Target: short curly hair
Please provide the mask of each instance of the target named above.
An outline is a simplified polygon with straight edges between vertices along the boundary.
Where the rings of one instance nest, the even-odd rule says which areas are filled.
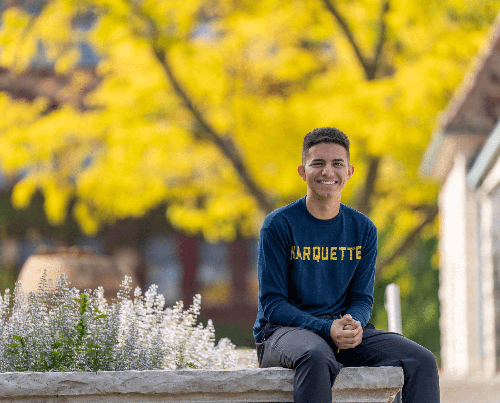
[[[306,134],[303,141],[302,158],[303,163],[305,162],[309,149],[315,145],[322,143],[333,143],[338,144],[345,148],[347,153],[348,161],[350,160],[350,151],[349,153],[350,142],[346,134],[340,130],[336,128],[332,127],[320,127],[322,128],[317,128]]]

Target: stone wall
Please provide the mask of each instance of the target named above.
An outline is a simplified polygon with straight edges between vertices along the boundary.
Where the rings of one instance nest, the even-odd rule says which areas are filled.
[[[449,376],[464,377],[469,373],[470,364],[469,340],[471,335],[468,326],[467,317],[475,317],[468,300],[470,291],[468,287],[468,269],[467,265],[468,253],[467,223],[466,219],[468,206],[467,202],[466,177],[466,159],[464,155],[456,154],[452,169],[448,175],[439,195],[440,225],[441,229],[439,245],[440,259],[440,286],[439,290],[440,308],[441,348],[442,371]],[[461,324],[460,331],[457,331],[457,323]]]
[[[495,335],[494,333],[495,343],[496,371],[500,366],[500,185],[497,185],[491,193],[492,203],[491,240],[492,254],[493,276],[494,309]]]
[[[123,402],[131,403],[160,402],[192,402],[293,402],[293,370],[279,368],[268,368],[266,369],[148,371],[45,373],[22,372],[14,373],[0,373],[0,402],[58,403],[63,402],[79,403],[98,402],[114,403]],[[403,385],[403,370],[397,367],[386,367],[370,368],[343,368],[338,376],[332,391],[332,402],[392,402],[394,397]]]

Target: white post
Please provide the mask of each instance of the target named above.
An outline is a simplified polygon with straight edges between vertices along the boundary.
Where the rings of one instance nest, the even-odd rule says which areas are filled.
[[[402,334],[402,322],[401,315],[400,296],[399,285],[392,283],[386,287],[385,292],[385,308],[387,313],[388,319],[388,331],[397,333]]]

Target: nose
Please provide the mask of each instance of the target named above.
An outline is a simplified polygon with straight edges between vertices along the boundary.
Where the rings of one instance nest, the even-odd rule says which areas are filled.
[[[330,176],[332,174],[333,170],[333,168],[329,165],[327,164],[323,167],[322,174],[326,176]]]

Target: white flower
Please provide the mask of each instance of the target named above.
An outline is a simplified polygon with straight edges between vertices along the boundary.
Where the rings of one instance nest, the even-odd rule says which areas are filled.
[[[24,294],[20,282],[16,284],[12,310],[10,306],[11,296],[8,290],[0,298],[0,372],[20,371],[129,370],[192,368],[217,369],[234,367],[237,363],[235,347],[228,339],[223,339],[215,346],[215,329],[210,319],[205,327],[197,321],[201,306],[201,295],[196,295],[191,306],[185,311],[182,301],[177,302],[174,307],[164,310],[165,298],[157,293],[157,285],[152,285],[143,296],[139,288],[135,288],[133,300],[128,299],[132,290],[130,277],[125,276],[116,300],[109,306],[102,287],[82,292],[70,287],[64,274],[58,278],[55,285],[48,281],[45,272],[39,281],[38,293]]]

